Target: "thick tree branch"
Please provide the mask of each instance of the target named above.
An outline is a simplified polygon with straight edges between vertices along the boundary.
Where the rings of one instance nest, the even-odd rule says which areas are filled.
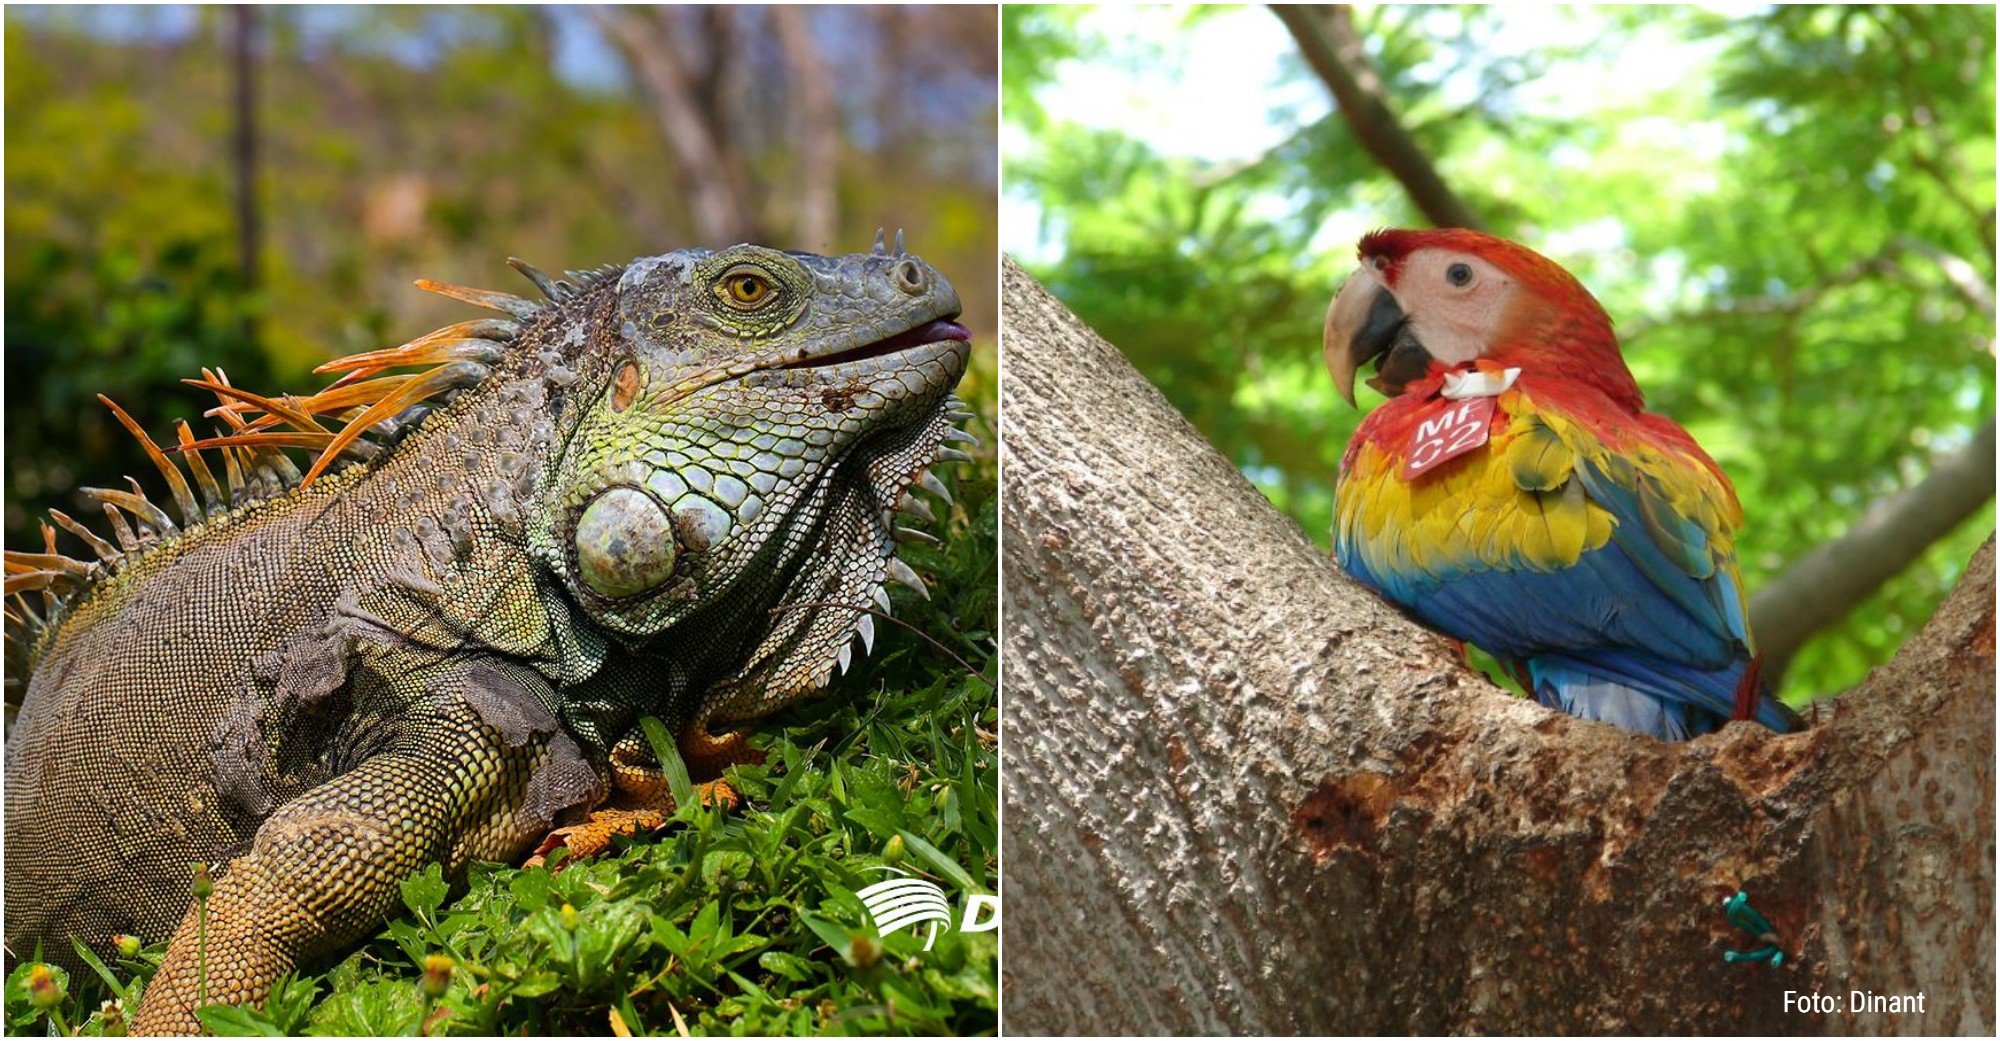
[[[1994,419],[1989,418],[1967,445],[1938,459],[1923,481],[1875,504],[1845,533],[1810,550],[1754,595],[1751,605],[1752,621],[1769,678],[1780,677],[1797,651],[1814,633],[1833,625],[1989,501],[1995,493],[1996,452]]]
[[[718,245],[762,240],[752,191],[734,143],[725,133],[719,113],[706,106],[696,77],[683,61],[667,26],[656,18],[670,17],[672,12],[653,12],[654,18],[637,9],[611,5],[592,5],[589,12],[628,61],[650,103],[673,155],[696,233],[705,242]]]
[[[1332,91],[1340,114],[1362,145],[1404,188],[1425,218],[1435,226],[1486,229],[1473,208],[1447,186],[1428,156],[1415,141],[1390,106],[1381,78],[1368,58],[1348,5],[1276,5],[1271,8],[1291,33],[1308,63]]]
[[[245,4],[232,8],[233,136],[233,163],[240,271],[245,295],[255,294],[260,288],[260,210],[257,193],[258,169],[255,36],[257,32],[257,7]],[[247,311],[243,318],[244,339],[254,342],[258,336],[255,314]]]
[[[1990,542],[1927,629],[1808,733],[1780,738],[1747,723],[1687,744],[1666,744],[1552,713],[1503,694],[1463,667],[1449,649],[1344,577],[1124,362],[1009,261],[1003,279],[1009,331],[1004,484],[1006,791],[1007,1023],[1016,1033],[1991,1032],[1993,1025],[1994,574]],[[1782,966],[1724,964],[1722,951],[1756,943],[1724,922],[1720,904],[1740,888],[1773,922],[1788,957]],[[1923,1014],[1853,1010],[1816,1018],[1786,1011],[1785,993],[1840,993],[1925,994]]]
[[[800,249],[831,253],[835,237],[840,123],[836,102],[837,90],[808,25],[809,9],[788,5],[773,5],[766,10],[786,58],[795,108],[791,130],[798,149],[790,158],[794,168],[790,196],[796,214],[792,242]]]

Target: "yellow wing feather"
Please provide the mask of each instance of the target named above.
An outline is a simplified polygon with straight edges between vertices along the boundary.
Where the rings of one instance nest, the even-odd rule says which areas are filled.
[[[1617,522],[1609,512],[1589,501],[1573,477],[1579,447],[1568,422],[1536,413],[1517,391],[1502,396],[1501,408],[1515,417],[1484,446],[1412,482],[1401,479],[1401,462],[1371,443],[1362,445],[1337,503],[1336,523],[1354,545],[1365,546],[1371,566],[1393,574],[1485,571],[1494,568],[1552,571],[1574,565],[1583,553],[1606,544]],[[1661,505],[1679,505],[1678,493]]]

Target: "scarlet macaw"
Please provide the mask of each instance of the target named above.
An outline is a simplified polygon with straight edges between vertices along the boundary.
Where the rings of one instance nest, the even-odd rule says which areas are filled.
[[[1429,627],[1493,653],[1545,705],[1672,741],[1707,733],[1733,718],[1753,718],[1779,733],[1799,728],[1799,718],[1760,688],[1734,541],[1742,510],[1725,475],[1683,429],[1647,411],[1602,307],[1567,270],[1524,246],[1476,231],[1379,231],[1359,242],[1360,266],[1334,298],[1325,323],[1325,359],[1338,388],[1351,405],[1356,370],[1378,360],[1372,385],[1390,398],[1364,419],[1342,458],[1332,545],[1342,568]]]

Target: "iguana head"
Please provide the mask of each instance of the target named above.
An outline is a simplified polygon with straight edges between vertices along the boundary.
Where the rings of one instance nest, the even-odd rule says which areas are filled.
[[[631,645],[744,642],[739,677],[757,673],[764,688],[781,676],[801,692],[822,682],[857,634],[873,635],[864,610],[889,576],[909,572],[894,560],[893,510],[954,439],[952,390],[965,371],[971,348],[955,290],[936,269],[899,249],[828,258],[745,245],[717,251],[687,250],[636,260],[617,279],[609,333],[594,338],[610,355],[599,386],[571,388],[580,416],[543,485],[530,544],[584,612]]]

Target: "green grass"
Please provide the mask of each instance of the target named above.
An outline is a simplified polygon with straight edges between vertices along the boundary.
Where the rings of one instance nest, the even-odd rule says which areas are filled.
[[[736,810],[683,807],[669,827],[560,872],[475,864],[461,893],[450,892],[435,868],[403,886],[406,913],[345,959],[282,982],[262,1009],[210,1006],[202,1019],[216,1034],[677,1034],[984,1034],[997,1029],[998,933],[942,929],[927,953],[921,927],[879,938],[854,892],[898,869],[938,882],[958,914],[969,892],[997,893],[997,511],[991,446],[972,465],[939,470],[956,497],[940,547],[906,545],[903,556],[931,586],[930,602],[896,588],[893,613],[965,660],[979,675],[898,624],[878,621],[877,651],[827,692],[757,726],[766,764],[733,768],[727,776],[744,800]],[[83,979],[42,977],[40,1006],[25,962],[6,981],[8,1031],[101,1034],[118,1030],[158,963],[166,938]]]

